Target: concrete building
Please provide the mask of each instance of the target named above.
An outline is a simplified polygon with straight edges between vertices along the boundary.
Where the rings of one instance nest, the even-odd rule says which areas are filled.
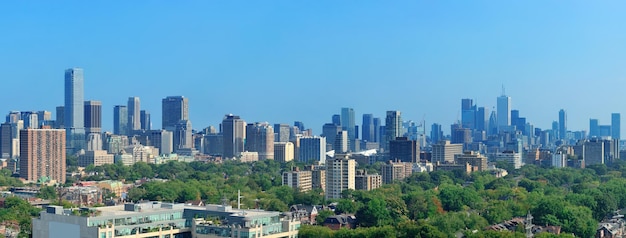
[[[406,137],[398,137],[389,142],[389,159],[395,161],[399,161],[403,162],[414,163],[419,162],[420,150],[420,145],[418,141],[414,140],[410,140]]]
[[[11,153],[12,133],[12,128],[11,124],[7,122],[8,123],[2,123],[0,126],[0,158],[9,158],[11,157]]]
[[[128,120],[128,126],[130,131],[137,131],[141,129],[140,105],[140,101],[139,97],[129,97],[127,105],[128,111],[128,117],[127,122]]]
[[[189,120],[189,105],[188,98],[181,96],[168,96],[162,100],[162,129],[173,131],[179,121],[184,120]]]
[[[335,153],[347,153],[349,150],[349,140],[347,131],[342,131],[338,132],[333,143],[333,148],[335,151]]]
[[[413,172],[413,163],[401,162],[395,161],[389,161],[386,163],[381,165],[381,170],[382,182],[385,184],[390,184],[397,180],[402,180],[410,176]]]
[[[343,191],[350,189],[355,190],[355,172],[356,164],[355,160],[350,158],[348,154],[335,154],[334,158],[327,162],[326,179],[326,185],[325,194],[327,199],[340,199]]]
[[[65,130],[57,129],[28,129],[20,131],[20,177],[29,181],[36,181],[40,179],[45,178],[58,183],[65,183],[66,177],[66,139]]]
[[[204,139],[205,144],[204,148],[205,148],[204,154],[211,155],[222,155],[223,153],[224,146],[223,135],[220,133],[212,133],[210,134],[206,134],[205,137],[205,141]]]
[[[287,124],[274,124],[274,129],[273,127],[275,134],[275,142],[289,142],[290,136],[290,126]]]
[[[379,188],[382,184],[382,176],[377,174],[369,174],[364,170],[358,170],[356,171],[355,180],[355,189],[358,190],[363,190],[370,191]]]
[[[273,238],[286,237],[293,238],[297,237],[300,224],[299,220],[289,216],[281,216],[281,212],[236,209],[226,205],[214,205],[198,206],[182,204],[175,204],[149,201],[150,202],[93,208],[85,208],[65,209],[59,206],[50,206],[39,214],[32,222],[32,237],[47,238],[66,237],[70,238],[79,237],[136,237],[140,238],[155,237],[185,238],[189,237],[200,238],[237,237]]]
[[[319,162],[324,164],[326,159],[326,137],[319,137],[315,136],[313,137],[303,137],[299,139],[299,154],[298,161],[301,162],[308,163]]]
[[[244,151],[245,152],[241,152],[238,159],[239,159],[239,161],[246,163],[251,162],[255,162],[259,160],[259,156],[258,152],[254,152]]]
[[[64,117],[65,121],[64,124],[66,131],[66,148],[68,154],[74,154],[85,148],[84,110],[84,84],[83,69],[79,68],[71,68],[66,70],[65,71],[65,96]]]
[[[310,166],[313,168],[307,169],[311,171],[312,177],[312,188],[315,189],[320,189],[325,190],[326,188],[326,169],[317,167],[317,168]]]
[[[246,133],[246,125],[245,121],[238,116],[232,115],[234,114],[230,114],[225,116],[222,122],[223,138],[223,158],[234,158],[240,155],[245,149],[244,145]]]
[[[468,164],[472,167],[472,171],[486,171],[488,168],[488,158],[482,155],[479,152],[469,151],[462,154],[455,154],[454,156],[454,160],[456,164]]]
[[[101,134],[102,130],[102,105],[100,101],[84,101],[84,124],[86,135],[86,150],[102,150],[102,138]]]
[[[282,163],[288,162],[294,160],[294,149],[295,151],[294,144],[291,142],[275,142],[274,145],[274,160],[275,160]]]
[[[296,190],[303,192],[310,191],[312,188],[312,171],[301,171],[296,167],[291,171],[287,172],[283,172],[282,179],[282,183],[284,186],[288,186]]]
[[[516,169],[519,169],[523,165],[521,153],[517,153],[512,151],[505,151],[500,153],[496,153],[494,156],[494,160],[497,161],[504,161],[511,165]]]
[[[433,163],[439,162],[442,163],[454,163],[454,155],[463,153],[463,144],[451,144],[450,141],[445,140],[438,143],[432,145],[432,155],[431,159]]]
[[[273,128],[269,123],[265,122],[249,123],[246,128],[246,137],[245,150],[254,152],[258,152],[259,156],[259,160],[274,159],[275,155],[274,148],[274,144],[275,136]]]
[[[584,142],[584,146],[583,159],[585,161],[585,165],[587,166],[595,164],[604,164],[605,162],[605,143],[602,142],[604,141],[596,138],[592,139]]]
[[[90,165],[99,166],[106,164],[113,164],[114,162],[114,155],[112,154],[108,154],[107,151],[101,150],[96,150],[94,151],[87,151],[83,154],[78,157],[78,166],[82,167],[86,167]]]

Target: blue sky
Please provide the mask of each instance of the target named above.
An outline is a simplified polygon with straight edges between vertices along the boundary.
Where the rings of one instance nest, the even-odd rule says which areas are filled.
[[[194,128],[217,126],[225,114],[234,113],[249,121],[292,122],[299,119],[319,134],[322,125],[343,107],[354,107],[359,125],[362,113],[372,113],[383,118],[385,110],[401,110],[404,119],[421,120],[424,115],[428,125],[434,122],[449,125],[459,117],[461,98],[474,98],[479,105],[493,108],[504,84],[515,108],[537,127],[548,128],[562,107],[568,111],[568,129],[588,129],[588,118],[599,118],[601,124],[610,124],[610,112],[626,112],[622,93],[626,85],[626,33],[624,29],[626,2],[620,1],[105,1],[13,1],[0,3],[0,113],[12,110],[51,110],[63,103],[63,70],[70,67],[82,67],[85,71],[85,98],[103,101],[103,127],[111,131],[113,106],[126,103],[128,96],[140,96],[143,109],[151,111],[154,127],[160,127],[160,101],[167,95],[184,95],[190,99],[190,115]]]

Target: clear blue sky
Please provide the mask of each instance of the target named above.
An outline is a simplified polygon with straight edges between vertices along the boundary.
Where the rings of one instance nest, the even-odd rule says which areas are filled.
[[[140,96],[143,109],[151,111],[154,127],[160,127],[160,100],[167,95],[184,95],[190,99],[190,115],[194,128],[217,126],[225,114],[234,113],[249,121],[292,122],[299,119],[319,134],[322,125],[343,107],[354,107],[359,125],[362,113],[372,113],[383,118],[385,110],[401,110],[404,119],[421,120],[424,115],[428,124],[437,122],[447,126],[459,117],[461,98],[474,98],[480,106],[493,107],[504,83],[515,108],[537,127],[548,128],[562,107],[568,111],[570,130],[588,129],[588,118],[599,118],[601,124],[610,124],[610,112],[626,113],[623,92],[626,87],[626,1],[292,1],[13,1],[0,3],[0,113],[16,110],[54,110],[55,106],[63,104],[63,70],[70,67],[82,67],[85,71],[85,99],[102,100],[104,128],[111,131],[113,105],[126,103],[128,96]]]

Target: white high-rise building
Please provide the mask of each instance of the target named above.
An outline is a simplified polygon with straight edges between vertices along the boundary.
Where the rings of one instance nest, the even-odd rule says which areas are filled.
[[[355,190],[355,176],[356,161],[352,159],[346,154],[335,154],[335,157],[327,162],[326,175],[326,188],[325,193],[327,199],[337,199],[341,198],[342,191],[350,189]]]
[[[128,127],[130,131],[136,131],[141,129],[141,119],[140,115],[141,111],[140,106],[140,101],[139,97],[129,97],[127,106],[128,110]]]
[[[503,93],[501,96],[497,98],[497,120],[498,130],[504,130],[511,125],[511,97],[507,96]]]

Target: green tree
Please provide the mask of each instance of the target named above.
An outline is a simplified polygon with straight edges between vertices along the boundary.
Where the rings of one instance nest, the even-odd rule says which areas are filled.
[[[40,189],[38,194],[37,195],[38,199],[39,198],[50,200],[53,200],[57,198],[57,192],[55,188],[56,187],[48,186],[42,186]]]
[[[334,212],[333,212],[329,210],[320,210],[322,211],[318,211],[318,213],[315,219],[316,220],[316,224],[320,224],[319,225],[323,224],[326,219],[327,218],[331,216],[335,215]]]
[[[359,209],[356,214],[357,219],[362,227],[382,226],[393,223],[388,209],[386,203],[383,199],[375,198],[370,200],[367,204]]]

